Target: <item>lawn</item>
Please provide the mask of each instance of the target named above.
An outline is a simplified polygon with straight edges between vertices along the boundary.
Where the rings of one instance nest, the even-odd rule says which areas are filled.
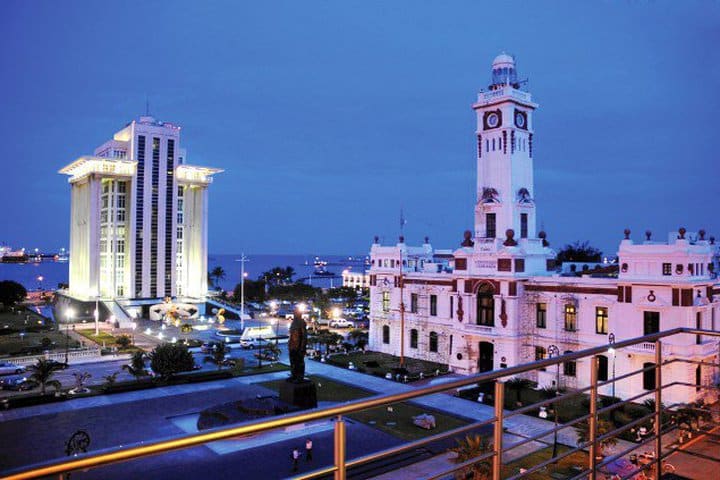
[[[126,348],[122,348],[117,345],[117,338],[121,335],[115,336],[107,331],[100,330],[98,335],[96,337],[94,329],[77,329],[75,332],[92,342],[104,348],[117,348],[120,353],[132,353],[136,351],[143,351],[138,347],[131,344]]]
[[[43,317],[27,309],[16,308],[15,311],[9,310],[0,311],[0,355],[16,355],[39,354],[46,350],[63,350],[67,344],[65,334],[56,330],[54,324]],[[78,346],[78,342],[71,340],[69,344],[70,349]]]
[[[524,477],[523,478],[531,480],[565,479],[573,478],[588,464],[587,453],[580,451],[575,452],[553,464],[551,464],[538,471]],[[502,466],[502,478],[508,478],[519,473],[520,468],[530,469],[532,467],[551,458],[552,454],[552,447],[547,447],[507,464]],[[567,447],[559,444],[558,449],[558,454],[565,453],[571,449]]]
[[[353,353],[331,355],[327,360],[328,363],[348,369],[349,362],[353,363],[359,372],[371,374],[384,377],[388,373],[400,367],[400,357],[378,352],[351,352]],[[438,372],[442,374],[447,373],[448,370],[447,365],[423,360],[405,357],[405,367],[408,371],[408,377],[414,380],[418,378],[421,374],[424,376],[435,376]]]
[[[309,376],[310,380],[314,381],[317,387],[317,400],[331,402],[343,402],[355,400],[375,395],[371,391],[333,381],[325,377],[319,376]],[[256,384],[278,392],[280,388],[280,384],[287,380],[284,379],[263,382]]]

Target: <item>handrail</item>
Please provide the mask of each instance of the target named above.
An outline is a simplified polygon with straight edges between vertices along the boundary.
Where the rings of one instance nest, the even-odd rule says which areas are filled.
[[[239,436],[259,433],[296,424],[333,417],[338,417],[374,407],[396,403],[479,383],[493,381],[583,358],[599,355],[607,352],[608,346],[599,346],[511,367],[469,376],[464,378],[423,387],[407,392],[388,395],[379,395],[339,405],[311,411],[280,416],[269,420],[262,420],[238,426],[212,429],[199,433],[174,436],[164,439],[122,447],[117,447],[74,457],[72,460],[58,459],[16,469],[6,478],[14,480],[37,478],[81,469],[85,469],[190,447]],[[719,337],[720,332],[681,327],[631,339],[615,342],[612,348],[619,349],[642,343],[657,342],[664,338],[679,334],[695,334]],[[348,462],[344,465],[358,465],[362,462],[357,459]],[[660,383],[655,386],[658,391],[669,386]],[[370,459],[379,458],[374,455],[366,455]],[[495,422],[495,417],[485,422]],[[597,380],[593,389],[597,390]]]

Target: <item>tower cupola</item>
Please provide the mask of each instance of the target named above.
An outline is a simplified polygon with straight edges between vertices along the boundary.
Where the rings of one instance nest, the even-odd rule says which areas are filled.
[[[517,74],[514,57],[503,52],[494,59],[492,66],[492,80],[489,89],[494,90],[502,87],[508,85],[519,89],[519,84],[517,78]]]

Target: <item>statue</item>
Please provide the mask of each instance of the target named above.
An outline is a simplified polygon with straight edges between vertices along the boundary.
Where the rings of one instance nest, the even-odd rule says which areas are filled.
[[[291,367],[291,375],[288,380],[290,382],[299,383],[304,380],[305,370],[305,359],[307,343],[307,334],[305,322],[302,317],[302,313],[296,310],[289,330],[288,348]]]

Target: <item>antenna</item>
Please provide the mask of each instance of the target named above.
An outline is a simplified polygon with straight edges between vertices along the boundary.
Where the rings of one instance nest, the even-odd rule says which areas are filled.
[[[145,116],[150,116],[150,112],[149,99],[148,95],[146,93],[146,109]]]
[[[403,208],[401,204],[400,213],[400,234],[403,235],[404,235],[404,226],[407,222],[404,216]]]

